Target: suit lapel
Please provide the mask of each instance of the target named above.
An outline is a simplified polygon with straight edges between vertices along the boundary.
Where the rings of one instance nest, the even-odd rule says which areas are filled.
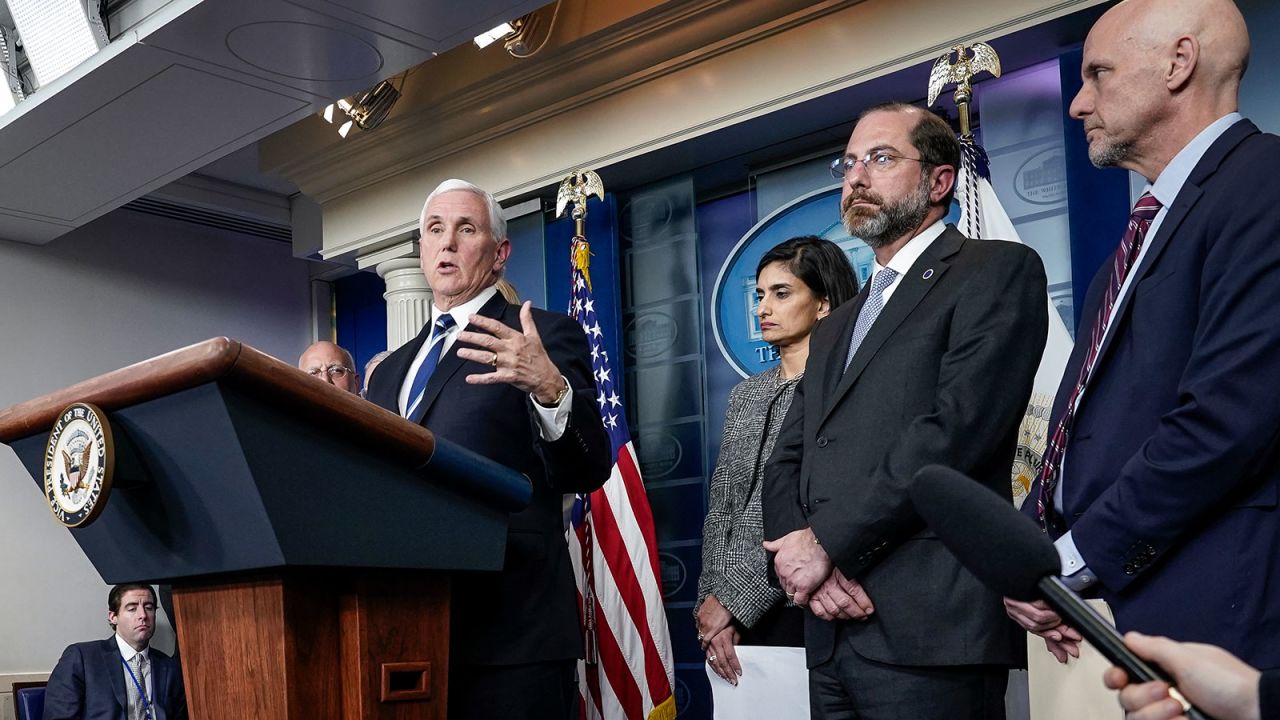
[[[378,366],[379,373],[376,380],[371,379],[369,400],[377,405],[394,413],[400,414],[399,395],[407,374],[421,346],[430,335],[431,323],[427,322],[416,337],[408,343],[395,351]],[[384,382],[388,377],[394,380]]]
[[[1252,122],[1243,119],[1232,126],[1212,144],[1194,168],[1163,218],[1155,236],[1146,239],[1149,245],[1141,265],[1134,270],[1135,274],[1108,329],[1094,365],[1094,373],[1100,367],[1119,332],[1127,320],[1134,295],[1140,281],[1151,274],[1170,241],[1203,194],[1200,186],[1217,171],[1225,157],[1248,137],[1259,132]]]
[[[836,335],[836,343],[827,354],[823,368],[822,396],[828,398],[833,397],[841,378],[848,349],[857,318],[869,295],[870,281],[863,285],[855,299],[849,302],[850,311],[845,318],[840,331]]]
[[[160,709],[164,704],[163,699],[167,697],[167,690],[168,674],[170,667],[168,663],[163,660],[153,648],[149,654],[152,682],[152,695],[149,701]],[[163,708],[166,712],[169,708]]]
[[[885,305],[843,373],[829,399],[822,421],[826,419],[847,393],[880,349],[948,270],[950,266],[946,259],[957,253],[966,238],[949,225],[944,232],[916,261],[900,280],[890,299]],[[843,366],[853,326],[844,336],[846,343],[842,351],[838,347],[831,360]]]
[[[462,360],[457,354],[460,345],[456,340],[441,359],[435,370],[432,374],[425,388],[421,411],[424,419],[444,386],[468,361]],[[495,293],[493,297],[483,305],[476,314],[500,321],[508,303],[499,293]],[[455,317],[454,319],[460,326],[466,322],[466,318]]]
[[[102,652],[101,659],[114,696],[119,706],[127,712],[128,708],[124,677],[123,659],[117,642],[114,635],[101,643]]]

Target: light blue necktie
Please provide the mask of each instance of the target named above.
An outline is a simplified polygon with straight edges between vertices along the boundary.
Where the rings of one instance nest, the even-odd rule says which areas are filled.
[[[126,683],[127,699],[127,715],[130,720],[149,720],[150,714],[148,704],[145,700],[143,694],[145,690],[147,677],[149,674],[146,657],[139,651],[128,662],[131,683]]]
[[[866,302],[861,309],[852,334],[845,365],[846,371],[849,366],[857,350],[883,308],[884,302],[883,292],[892,284],[898,273],[893,269],[886,267],[879,270],[873,278]]]
[[[445,339],[456,323],[453,317],[447,312],[438,317],[434,324],[428,352],[417,372],[410,390],[410,401],[406,408],[405,417],[415,422],[420,422],[423,414],[422,404],[425,388],[431,376],[439,363]]]

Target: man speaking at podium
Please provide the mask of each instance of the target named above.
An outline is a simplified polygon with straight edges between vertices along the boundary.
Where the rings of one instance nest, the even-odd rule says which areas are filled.
[[[504,571],[455,577],[452,608],[449,691],[449,719],[515,718],[561,720],[569,717],[577,698],[573,667],[583,651],[574,586],[561,517],[562,494],[598,489],[611,474],[610,447],[597,410],[588,343],[582,328],[568,317],[505,302],[495,289],[511,250],[501,209],[489,193],[463,180],[445,180],[428,196],[420,220],[420,263],[433,293],[431,319],[414,340],[390,354],[370,383],[369,400],[428,428],[441,437],[527,475],[534,485],[530,507],[511,516]]]

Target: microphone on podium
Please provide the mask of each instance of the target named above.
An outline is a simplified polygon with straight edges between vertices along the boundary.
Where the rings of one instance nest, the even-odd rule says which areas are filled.
[[[1169,683],[1171,696],[1182,702],[1189,720],[1208,720],[1208,716],[1188,703],[1176,690],[1170,677],[1132,652],[1124,643],[1119,633],[1060,579],[1060,561],[1056,549],[1034,521],[1023,515],[1004,498],[957,471],[938,465],[929,465],[917,472],[910,490],[911,499],[917,512],[961,564],[992,590],[1015,600],[1028,601],[1042,599],[1111,662],[1125,670],[1134,682],[1161,680]]]

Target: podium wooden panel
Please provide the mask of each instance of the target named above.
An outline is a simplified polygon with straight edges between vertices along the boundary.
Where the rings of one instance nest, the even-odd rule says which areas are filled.
[[[527,504],[532,492],[527,478],[434,437],[427,430],[237,342],[219,337],[0,411],[0,433],[40,486],[45,438],[58,413],[71,402],[91,402],[106,411],[117,446],[115,485],[100,516],[92,525],[70,531],[106,582],[172,583],[178,637],[192,718],[254,717],[269,720],[328,720],[445,718],[447,710],[450,574],[457,571],[493,571],[503,567],[508,513]]]

